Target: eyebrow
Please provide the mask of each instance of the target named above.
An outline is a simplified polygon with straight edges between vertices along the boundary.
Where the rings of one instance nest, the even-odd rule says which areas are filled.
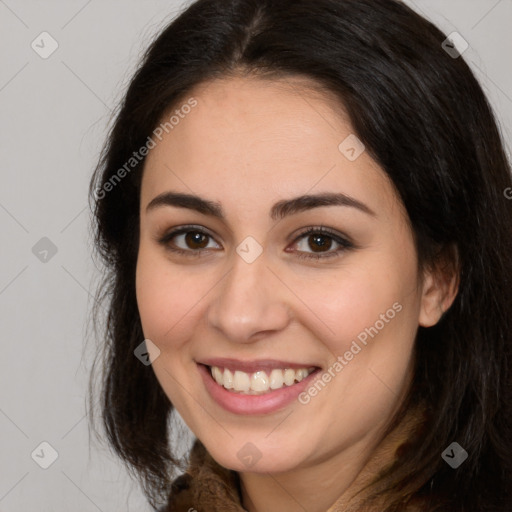
[[[364,203],[352,197],[342,193],[321,193],[313,195],[305,195],[285,200],[281,200],[273,205],[270,212],[270,216],[272,220],[279,220],[287,216],[320,207],[327,206],[338,206],[351,207],[359,210],[371,216],[376,217],[376,213]],[[146,208],[146,212],[153,210],[159,207],[170,206],[190,209],[205,215],[212,216],[221,220],[226,220],[220,203],[208,200],[195,195],[169,191],[161,194],[152,199]]]

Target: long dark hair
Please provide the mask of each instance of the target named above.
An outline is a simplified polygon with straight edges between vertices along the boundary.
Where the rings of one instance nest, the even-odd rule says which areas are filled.
[[[110,445],[138,478],[153,507],[167,498],[174,468],[181,467],[170,445],[168,422],[173,407],[150,369],[134,357],[134,350],[144,339],[136,302],[135,279],[139,230],[139,197],[144,158],[128,169],[119,180],[119,171],[148,139],[164,114],[181,102],[194,87],[211,79],[240,75],[269,78],[306,77],[324,91],[334,92],[348,112],[355,132],[392,181],[407,210],[414,234],[420,270],[438,264],[443,254],[457,255],[459,290],[453,305],[433,328],[419,327],[415,344],[415,372],[412,387],[396,420],[419,403],[426,404],[426,428],[404,445],[398,462],[381,474],[374,493],[389,497],[385,512],[404,511],[408,503],[424,503],[429,511],[509,512],[512,508],[512,369],[512,204],[504,192],[512,186],[510,169],[493,113],[479,84],[462,57],[454,58],[441,46],[447,35],[402,3],[394,0],[197,0],[182,13],[153,41],[129,86],[89,188],[96,248],[105,265],[105,277],[98,291],[97,320],[104,304],[107,312],[100,362],[102,371],[101,414]],[[470,454],[461,466],[453,470],[440,455],[454,441]]]

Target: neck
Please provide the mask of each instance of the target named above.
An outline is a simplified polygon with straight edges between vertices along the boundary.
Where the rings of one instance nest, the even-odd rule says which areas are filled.
[[[407,441],[421,419],[421,412],[410,412],[393,432],[383,439],[382,430],[370,432],[357,443],[328,457],[286,472],[261,474],[255,473],[240,473],[240,481],[243,507],[249,512],[280,512],[284,510],[306,510],[310,512],[329,512],[362,510],[358,505],[369,494],[369,490],[361,491],[385,466],[395,461],[397,448]]]

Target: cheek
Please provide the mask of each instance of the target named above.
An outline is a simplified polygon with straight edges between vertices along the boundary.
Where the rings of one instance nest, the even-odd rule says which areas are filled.
[[[333,354],[340,355],[350,349],[353,340],[373,339],[369,332],[375,334],[375,328],[380,332],[395,330],[393,336],[397,335],[404,323],[414,325],[414,315],[417,307],[415,303],[416,297],[411,291],[415,282],[415,272],[411,263],[405,263],[396,259],[396,255],[387,256],[380,253],[379,257],[369,258],[358,266],[352,265],[338,271],[323,274],[317,273],[309,279],[297,275],[293,288],[300,291],[300,297],[309,310],[310,328],[328,347]]]
[[[331,359],[324,375],[329,382],[325,385],[312,385],[303,397],[304,402],[311,400],[312,407],[327,411],[331,425],[326,436],[331,435],[333,439],[357,439],[366,433],[370,425],[379,425],[390,415],[407,385],[417,324],[418,301],[416,295],[411,292],[415,277],[414,268],[391,266],[391,261],[382,260],[373,270],[366,266],[365,272],[340,273],[338,285],[326,276],[325,284],[316,279],[314,285],[302,289],[309,290],[303,301],[316,306],[311,308],[329,327],[316,328],[315,333],[329,351]],[[326,416],[319,413],[319,422],[326,422]],[[310,326],[323,324],[313,320]]]
[[[146,249],[142,244],[138,256],[136,272],[136,292],[138,308],[145,337],[150,339],[156,343],[162,348],[167,342],[178,343],[181,338],[194,318],[195,307],[205,291],[197,289],[198,283],[186,271],[179,269],[153,250]]]
[[[168,397],[189,425],[193,424],[193,419],[189,415],[189,411],[194,410],[194,405],[188,401],[188,394],[183,392],[183,383],[188,381],[187,365],[190,364],[186,341],[194,327],[198,322],[196,306],[200,298],[206,291],[197,289],[197,284],[187,273],[172,265],[156,251],[141,244],[137,261],[136,276],[136,293],[138,309],[145,338],[155,343],[160,350],[160,355],[152,364],[152,368],[158,381]]]

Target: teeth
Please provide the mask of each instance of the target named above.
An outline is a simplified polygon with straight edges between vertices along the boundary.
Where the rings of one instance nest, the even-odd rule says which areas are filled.
[[[296,370],[292,369],[273,369],[269,375],[264,371],[258,371],[251,374],[237,370],[232,372],[228,369],[224,369],[214,366],[209,369],[215,381],[226,389],[245,394],[254,395],[263,394],[271,390],[279,389],[285,386],[290,386],[306,378],[316,368],[304,368]]]
[[[218,367],[212,367],[211,370],[212,375],[218,384],[222,385],[223,383],[223,375],[221,371]]]
[[[227,389],[233,389],[234,386],[233,381],[233,374],[230,370],[226,369],[225,369],[223,374],[223,376],[221,371],[219,370],[220,375],[223,377],[223,382],[218,382],[222,385]]]
[[[250,377],[247,373],[239,371],[235,371],[234,373],[233,386],[235,391],[241,391],[245,392],[249,391],[250,387]],[[222,381],[220,384],[222,385]]]
[[[284,382],[287,386],[291,386],[294,382],[295,378],[295,371],[292,369],[286,369],[284,372]]]
[[[259,392],[268,391],[270,383],[269,378],[265,371],[259,371],[252,374],[250,382],[250,386],[251,390]],[[243,390],[246,391],[248,390]]]
[[[299,382],[305,378],[309,375],[308,371],[309,370],[301,369],[297,371],[297,374],[295,378],[296,378]]]
[[[284,378],[282,370],[278,369],[275,369],[271,371],[270,376],[270,388],[273,389],[278,389],[282,387],[284,382]]]

